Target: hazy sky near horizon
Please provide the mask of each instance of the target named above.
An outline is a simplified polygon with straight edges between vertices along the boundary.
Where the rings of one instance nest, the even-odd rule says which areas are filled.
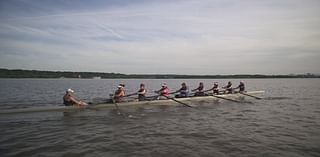
[[[71,71],[115,72],[133,74],[261,74],[320,73],[320,0],[270,0],[266,1],[252,0],[122,0],[0,0],[0,68]]]

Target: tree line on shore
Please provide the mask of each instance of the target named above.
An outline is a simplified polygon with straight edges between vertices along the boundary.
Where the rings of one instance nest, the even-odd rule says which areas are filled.
[[[248,74],[224,75],[188,75],[166,74],[129,74],[113,73],[91,72],[81,72],[59,71],[45,71],[33,70],[29,70],[13,69],[15,70],[7,69],[0,69],[0,78],[77,78],[90,79],[94,78],[109,79],[121,79],[119,78],[128,79],[209,79],[236,78],[234,79],[241,78],[320,78],[320,75],[310,74],[312,73],[300,74],[278,75],[266,75],[256,74],[252,75]]]

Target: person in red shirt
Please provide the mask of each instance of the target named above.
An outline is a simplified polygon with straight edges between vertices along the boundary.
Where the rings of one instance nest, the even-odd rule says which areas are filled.
[[[156,98],[159,99],[161,99],[161,96],[165,97],[165,99],[168,99],[166,97],[170,96],[169,95],[169,90],[165,82],[164,84],[163,82],[162,87],[162,88],[157,91],[154,92],[159,94],[160,95]]]

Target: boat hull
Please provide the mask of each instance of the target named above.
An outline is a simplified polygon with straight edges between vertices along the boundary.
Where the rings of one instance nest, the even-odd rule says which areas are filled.
[[[63,111],[65,112],[75,110],[94,109],[111,108],[115,108],[115,104],[111,103],[105,103],[107,104],[102,104],[90,105],[82,107],[74,106],[62,106],[44,107],[30,108],[18,109],[2,110],[0,111],[0,115],[7,114],[23,113],[44,112],[54,112]],[[201,102],[205,101],[207,102],[220,100],[227,101],[229,101],[221,98],[225,98],[233,100],[246,97],[246,96],[239,93],[235,93],[237,94],[227,94],[219,95],[220,98],[212,96],[189,97],[185,98],[175,98],[175,100],[186,103],[190,103],[190,105],[194,104],[197,102]],[[183,105],[170,99],[165,99],[163,100],[141,101],[134,101],[117,103],[118,107],[124,107],[133,106],[137,107],[149,105],[150,106],[179,106]],[[255,95],[263,94],[265,92],[263,91],[252,91],[250,92],[246,92],[246,94]]]

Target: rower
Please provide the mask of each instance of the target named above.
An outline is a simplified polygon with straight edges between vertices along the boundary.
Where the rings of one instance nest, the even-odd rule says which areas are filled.
[[[233,89],[239,89],[239,91],[240,93],[245,92],[245,85],[243,81],[240,81],[240,84],[238,85],[239,86]]]
[[[163,83],[161,86],[163,87],[157,91],[154,92],[159,94],[159,96],[155,99],[159,99],[157,100],[162,99],[161,96],[164,96],[166,98],[164,99],[168,99],[166,97],[170,96],[169,95],[169,90],[166,83]]]
[[[63,104],[66,106],[84,106],[88,105],[88,104],[82,101],[80,101],[76,100],[75,96],[74,95],[74,90],[71,89],[67,89],[65,95],[63,97]]]
[[[200,82],[198,88],[191,90],[192,92],[196,91],[194,95],[195,96],[204,96],[205,95],[204,90],[204,86],[203,82]]]
[[[218,82],[214,82],[214,85],[212,89],[213,90],[213,94],[217,94],[215,95],[219,94],[219,91]]]
[[[113,98],[114,102],[121,102],[122,101],[122,97],[126,96],[125,95],[125,93],[124,86],[120,84],[119,84],[118,88],[115,92],[115,94]]]
[[[221,88],[225,89],[225,92],[229,94],[231,94],[233,90],[232,88],[232,84],[231,81],[228,81],[228,84],[225,86]]]
[[[177,93],[179,92],[181,93],[174,96],[177,98],[188,97],[189,95],[189,88],[186,84],[186,83],[183,82],[181,85],[181,88],[175,92],[173,93]]]
[[[214,86],[210,89],[203,91],[206,92],[211,91],[212,89],[214,95],[215,93],[216,95],[220,93],[219,92],[218,82],[214,82]]]
[[[125,84],[122,83],[118,85],[123,87],[122,88],[124,92],[125,93],[126,93],[125,90]]]
[[[138,95],[138,100],[140,101],[144,101],[145,99],[146,91],[145,86],[142,82],[140,85],[140,88],[137,93]]]

